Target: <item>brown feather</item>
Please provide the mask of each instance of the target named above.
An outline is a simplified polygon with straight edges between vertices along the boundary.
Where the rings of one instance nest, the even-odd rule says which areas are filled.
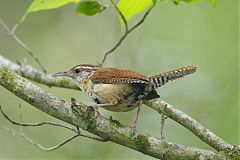
[[[149,83],[149,79],[142,74],[138,73],[134,71],[126,70],[117,69],[113,68],[102,68],[96,72],[95,73],[91,78],[92,82],[95,83],[103,83],[107,84],[112,83]]]

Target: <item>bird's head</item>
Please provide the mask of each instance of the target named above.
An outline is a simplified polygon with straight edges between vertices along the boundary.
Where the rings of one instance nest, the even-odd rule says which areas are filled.
[[[85,80],[95,72],[102,67],[100,67],[100,66],[88,64],[81,64],[79,65],[78,65],[74,67],[67,71],[61,72],[56,73],[52,75],[53,77],[64,76],[72,78],[74,80],[79,84],[83,82]]]

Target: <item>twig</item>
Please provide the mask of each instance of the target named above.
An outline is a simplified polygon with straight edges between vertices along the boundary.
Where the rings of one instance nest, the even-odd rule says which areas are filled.
[[[36,142],[30,138],[25,134],[24,135],[23,129],[24,125],[21,124],[23,124],[22,121],[22,115],[20,112],[20,123],[16,123],[14,124],[19,124],[20,126],[19,128],[20,136],[24,138],[24,139],[38,148],[44,151],[51,151],[55,150],[59,148],[65,144],[69,142],[79,136],[80,136],[80,131],[75,135],[72,136],[60,143],[52,147],[48,148],[47,148]],[[21,104],[19,104],[19,108],[21,109]],[[65,129],[67,127],[68,130],[69,128],[66,126],[64,126]],[[5,115],[4,117],[6,118],[7,117],[5,113],[4,115]],[[10,120],[9,118],[6,120]],[[72,130],[72,129],[70,130],[74,131],[76,130]],[[12,122],[14,121],[9,121]],[[57,126],[59,126],[58,124]],[[60,126],[62,126],[61,124]],[[2,110],[1,111],[2,113]]]
[[[28,142],[32,144],[41,150],[46,151],[51,151],[55,150],[59,148],[65,144],[80,136],[80,135],[77,134],[72,136],[60,143],[52,147],[47,148],[36,142],[27,136],[23,131],[21,126],[20,125],[19,132],[16,131],[12,129],[5,127],[0,126],[0,128],[5,130],[11,132],[14,137],[16,135],[21,137],[23,138]]]
[[[47,72],[46,70],[39,59],[29,47],[15,34],[15,30],[17,29],[18,25],[17,23],[11,30],[8,26],[7,26],[1,18],[0,19],[0,23],[8,35],[12,37],[18,44],[24,48],[27,52],[36,62],[40,67],[43,72],[45,73]]]
[[[17,132],[11,129],[5,127],[1,127],[4,129],[10,131],[13,135],[17,135],[24,138],[27,141],[35,146],[41,150],[46,151],[51,151],[55,150],[59,148],[76,138],[83,135],[79,134],[76,134],[72,136],[58,144],[52,147],[45,147],[38,143],[33,140],[26,135],[23,131],[23,127],[21,126],[20,125],[19,132]],[[96,138],[95,136],[94,138],[90,138],[101,142],[105,142],[105,141],[97,139]],[[87,138],[89,138],[88,136]]]
[[[126,35],[129,29],[128,28],[128,24],[126,19],[123,14],[119,9],[113,0],[110,0],[110,1],[114,7],[117,11],[121,18],[124,24],[125,28],[125,33]]]
[[[109,50],[105,53],[103,58],[100,64],[100,66],[102,66],[106,60],[107,56],[117,49],[120,46],[123,41],[128,35],[129,34],[138,27],[144,22],[146,18],[154,7],[155,5],[155,3],[152,3],[151,7],[148,9],[139,22],[137,22],[134,26],[129,29],[128,30],[128,25],[126,19],[122,13],[113,1],[111,0],[111,2],[114,6],[124,23],[125,27],[125,32],[120,38],[118,42]]]
[[[52,151],[57,149],[69,142],[76,138],[80,136],[79,134],[74,135],[70,137],[62,142],[52,147],[47,148],[38,143],[37,143],[33,140],[27,136],[23,133],[22,127],[20,127],[20,137],[21,135],[24,139],[38,148],[44,151]]]
[[[7,115],[2,109],[1,104],[0,106],[0,111],[1,113],[4,117],[6,119],[13,124],[16,125],[24,127],[36,127],[44,125],[48,125],[60,127],[71,130],[72,131],[76,133],[78,133],[78,131],[73,128],[70,127],[62,124],[60,124],[53,122],[47,122],[31,123],[21,123],[13,120],[8,117]]]
[[[155,3],[152,4],[152,5],[146,12],[143,16],[141,20],[130,29],[129,28],[128,34],[134,30],[144,22],[146,18],[154,7],[155,7]]]
[[[125,27],[125,31],[124,33],[117,43],[109,50],[105,53],[103,58],[100,64],[100,66],[102,66],[106,59],[109,54],[110,54],[120,46],[122,42],[127,36],[129,31],[128,26],[127,20],[126,19],[115,3],[113,0],[110,0],[110,1],[114,7],[117,11],[121,18],[123,22]]]
[[[166,118],[167,118],[164,114],[164,109],[163,107],[163,112],[161,114],[161,121],[160,126],[161,124],[160,129],[160,136],[161,140],[164,140],[165,139],[164,134],[164,126]]]
[[[51,151],[57,149],[65,144],[69,142],[75,138],[80,136],[91,139],[96,140],[100,142],[106,142],[107,140],[100,137],[99,137],[88,135],[84,133],[80,132],[79,128],[75,129],[65,125],[56,123],[54,122],[49,122],[31,123],[24,123],[15,121],[8,117],[7,115],[2,109],[1,104],[0,107],[0,111],[4,118],[14,125],[16,125],[20,126],[20,134],[17,134],[23,137],[24,139],[33,144],[40,149],[46,151]],[[76,134],[71,137],[65,140],[59,144],[53,147],[47,148],[46,148],[39,144],[35,142],[23,133],[22,127],[36,127],[41,126],[43,125],[49,125],[59,127],[61,127],[72,131]],[[22,121],[22,116],[20,113],[20,121]],[[21,105],[18,106],[21,107]]]

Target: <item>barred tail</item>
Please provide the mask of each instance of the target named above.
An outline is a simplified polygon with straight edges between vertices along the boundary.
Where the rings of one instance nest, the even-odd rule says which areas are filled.
[[[149,79],[153,85],[154,89],[155,88],[159,87],[165,84],[170,81],[172,81],[179,78],[184,77],[186,75],[188,75],[194,73],[196,71],[197,67],[193,65],[189,66],[188,66],[180,68],[167,72],[157,75],[156,75],[149,77]]]

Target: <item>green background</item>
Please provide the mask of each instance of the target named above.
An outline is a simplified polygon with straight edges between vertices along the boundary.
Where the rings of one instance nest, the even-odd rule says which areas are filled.
[[[189,115],[228,142],[234,144],[239,144],[239,72],[238,68],[239,62],[239,49],[238,14],[239,0],[218,0],[215,7],[204,1],[199,3],[174,5],[170,3],[159,3],[142,26],[133,32],[114,53],[109,56],[105,64],[107,66],[135,70],[149,76],[187,65],[194,64],[198,66],[197,72],[192,75],[168,84],[158,89],[161,98]],[[66,70],[78,64],[85,63],[95,64],[100,61],[104,54],[118,39],[125,32],[121,27],[114,9],[108,9],[98,15],[90,17],[73,14],[77,4],[71,4],[54,10],[44,11],[30,14],[17,30],[17,34],[37,55],[50,73]],[[0,116],[0,158],[19,159],[99,159],[154,159],[135,151],[110,142],[102,143],[83,138],[79,138],[53,152],[45,152],[38,149],[21,138],[4,129],[6,127],[19,130]],[[21,111],[24,122],[59,121],[37,110],[16,97],[5,89],[0,86],[0,103],[5,111],[17,121]],[[212,149],[201,141],[189,131],[170,119],[166,119],[165,134],[167,140],[185,145],[208,149]],[[69,137],[71,133],[62,129],[46,127],[24,129],[25,133],[36,141],[45,146],[52,146]],[[10,27],[19,22],[31,1],[27,0],[0,0],[0,16]],[[0,54],[14,61],[18,60],[22,61],[26,58],[29,64],[38,67],[31,57],[12,39],[6,35],[0,27]],[[160,115],[146,106],[142,106],[137,128],[141,131],[159,137]],[[72,96],[87,104],[91,103],[82,92],[59,88],[51,88],[38,84],[37,85],[62,99],[69,101]],[[106,117],[112,116],[125,124],[129,124],[134,120],[136,111],[125,113],[114,113],[109,111],[99,110]],[[141,16],[135,16],[130,24],[136,21]],[[22,110],[18,108],[18,103],[22,103]]]

